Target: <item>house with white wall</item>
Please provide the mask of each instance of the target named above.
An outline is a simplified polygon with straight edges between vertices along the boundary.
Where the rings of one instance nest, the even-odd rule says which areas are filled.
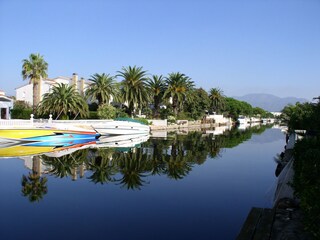
[[[42,80],[39,87],[40,101],[42,100],[43,96],[45,93],[49,93],[51,91],[52,87],[57,85],[60,83],[66,84],[70,86],[74,85],[79,92],[79,93],[83,95],[87,88],[89,84],[84,78],[79,79],[78,75],[75,73],[73,73],[72,77],[66,77],[60,76],[55,78],[49,79],[51,78],[43,79]],[[29,83],[15,89],[16,91],[16,100],[24,101],[30,104],[31,106],[33,103],[33,84]]]
[[[5,96],[5,92],[1,90],[0,91],[0,119],[11,119],[10,111],[13,107],[13,99],[9,98],[10,97]]]

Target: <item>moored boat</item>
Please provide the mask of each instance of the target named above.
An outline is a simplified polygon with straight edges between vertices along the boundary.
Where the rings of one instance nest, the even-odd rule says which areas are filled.
[[[96,131],[90,130],[64,130],[53,128],[36,128],[20,129],[17,128],[13,129],[0,129],[0,143],[6,143],[12,141],[12,142],[21,141],[25,142],[56,141],[64,141],[80,139],[93,140],[97,139],[101,136]]]
[[[127,119],[119,120],[115,120],[99,124],[93,125],[92,126],[96,131],[102,135],[122,135],[141,134],[149,134],[150,130],[150,126],[141,123],[141,122],[135,120],[129,119],[125,118]]]

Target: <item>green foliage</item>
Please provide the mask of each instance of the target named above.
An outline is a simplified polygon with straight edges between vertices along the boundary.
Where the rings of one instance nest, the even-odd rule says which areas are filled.
[[[264,109],[257,107],[253,108],[253,112],[252,110],[254,116],[260,116],[262,118],[271,118],[274,116],[269,112],[264,110]]]
[[[204,89],[200,88],[199,89],[195,89],[195,90],[190,92],[190,96],[188,100],[184,103],[184,109],[183,107],[186,116],[188,117],[184,119],[190,119],[195,120],[202,119],[206,112],[209,108],[210,102],[208,94]]]
[[[237,120],[240,114],[241,115],[248,116],[252,116],[253,114],[253,107],[248,103],[243,101],[235,100],[237,99],[227,97],[226,99],[225,97],[225,110],[229,117],[234,118],[232,119]]]
[[[30,105],[24,101],[15,101],[14,104],[13,109],[11,109],[11,117],[14,119],[30,119],[30,115],[31,115],[33,111]]]
[[[315,131],[319,133],[320,127],[320,104],[314,105],[316,104],[308,103],[297,103],[294,105],[289,105],[284,108],[280,117],[281,120],[288,125],[289,129],[302,129],[310,131]]]
[[[134,66],[135,67],[128,66],[130,67],[122,67],[122,71],[118,71],[118,76],[122,78],[120,86],[120,93],[122,96],[123,101],[128,103],[128,111],[130,115],[133,115],[135,108],[142,109],[143,106],[147,105],[149,97],[148,92],[146,85],[147,80],[148,80],[146,76],[147,72],[142,70],[142,67],[138,67]]]
[[[114,119],[116,116],[116,108],[111,105],[103,105],[99,106],[99,107],[97,111],[97,114],[100,120],[101,119]]]
[[[194,87],[194,82],[187,76],[186,75],[179,72],[173,72],[175,73],[170,73],[166,80],[165,79],[166,90],[163,97],[167,99],[172,98],[172,108],[175,116],[177,116],[178,112],[181,111],[186,100],[189,100],[191,94]]]
[[[158,118],[159,117],[159,113],[160,105],[162,101],[165,89],[164,77],[162,75],[158,76],[159,75],[153,75],[151,79],[150,77],[147,82],[147,85],[150,96],[153,101],[153,116],[154,118]]]
[[[42,78],[47,78],[48,64],[44,59],[39,53],[36,54],[30,54],[29,59],[25,59],[23,60],[22,71],[22,76],[24,80],[28,79],[31,81],[29,82],[33,84],[33,112],[36,113],[36,108],[39,103],[40,99],[39,89],[39,85]]]
[[[193,120],[193,118],[192,118],[187,114],[189,113],[183,112],[179,112],[176,118],[178,120]]]
[[[168,105],[167,108],[161,108],[159,112],[160,114],[160,118],[163,119],[167,119],[169,115],[170,116],[171,114],[171,116],[173,115],[173,111],[171,105]]]
[[[224,109],[225,105],[225,98],[221,89],[217,88],[211,88],[209,94],[210,103],[210,107],[213,111],[214,112],[219,113]]]
[[[295,173],[294,176],[293,185],[296,194],[299,198],[301,200],[300,205],[303,210],[305,214],[305,225],[308,231],[312,233],[316,238],[320,237],[320,189],[320,141],[318,137],[313,139],[304,139],[296,143],[294,151],[295,160],[294,163],[294,169]]]
[[[111,101],[111,97],[113,99],[117,99],[119,93],[118,88],[119,90],[118,84],[115,80],[115,77],[109,75],[104,73],[100,74],[95,73],[97,74],[92,75],[90,79],[91,83],[86,91],[86,96],[92,101],[98,100],[99,105],[107,104]]]
[[[143,124],[148,125],[149,125],[149,123],[147,119],[143,118],[135,118],[133,119]]]
[[[98,111],[89,111],[89,115],[88,119],[98,119],[99,118],[97,112]]]
[[[114,107],[115,106],[109,105],[101,105],[103,106],[99,106],[99,107],[96,113],[97,113],[97,118],[102,119],[113,119],[117,118],[128,117],[128,116],[122,109]]]
[[[44,94],[43,99],[40,103],[37,112],[40,114],[47,115],[51,114],[55,117],[66,118],[72,115],[74,116],[87,117],[89,112],[87,104],[84,99],[79,93],[73,86],[68,86],[65,84],[58,84],[52,88],[51,92]]]
[[[173,116],[168,116],[167,121],[169,123],[175,123],[176,122],[176,118]]]

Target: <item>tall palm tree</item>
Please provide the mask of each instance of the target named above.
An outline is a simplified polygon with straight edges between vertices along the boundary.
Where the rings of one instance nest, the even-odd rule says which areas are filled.
[[[82,117],[86,117],[89,111],[88,106],[85,100],[73,86],[69,86],[65,84],[59,84],[53,87],[51,92],[44,94],[43,100],[40,103],[38,110],[39,114],[46,114],[51,113],[58,118],[62,115],[62,118],[68,118],[68,114],[78,115],[78,114]]]
[[[92,81],[89,86],[88,90],[86,92],[87,97],[89,97],[92,101],[97,100],[99,104],[99,105],[108,104],[112,100],[113,100],[117,99],[118,95],[118,85],[114,77],[104,73],[100,74],[95,73],[97,74],[92,75],[90,79],[88,80]]]
[[[165,85],[164,78],[162,75],[158,76],[159,75],[152,75],[152,78],[149,78],[147,82],[147,85],[152,98],[153,98],[154,109],[153,110],[153,115],[156,119],[158,117],[159,113],[160,104],[162,100],[165,89]]]
[[[33,114],[34,112],[35,114],[37,105],[39,104],[41,91],[40,92],[41,83],[41,79],[43,78],[47,78],[48,63],[44,60],[43,56],[42,56],[38,53],[36,54],[30,54],[29,59],[23,59],[22,72],[22,76],[24,80],[29,79],[29,83],[33,84]]]
[[[220,111],[224,108],[225,104],[225,98],[222,90],[218,88],[211,88],[209,92],[210,106],[211,104],[212,110],[213,108],[215,112],[219,112]]]
[[[166,90],[164,94],[164,98],[172,98],[172,107],[175,115],[177,115],[179,110],[183,107],[182,106],[183,101],[187,99],[188,95],[194,87],[194,82],[187,76],[186,75],[179,72],[175,72],[177,73],[170,73],[168,77],[166,78],[165,82],[166,86]]]
[[[147,72],[142,70],[142,67],[138,67],[134,66],[135,67],[128,66],[130,67],[124,67],[123,66],[122,71],[118,71],[119,74],[116,76],[119,76],[123,78],[120,88],[121,94],[123,99],[128,105],[129,114],[132,116],[134,112],[135,107],[137,107],[141,110],[142,106],[146,104],[148,101],[148,92],[146,86],[147,77],[146,76]]]

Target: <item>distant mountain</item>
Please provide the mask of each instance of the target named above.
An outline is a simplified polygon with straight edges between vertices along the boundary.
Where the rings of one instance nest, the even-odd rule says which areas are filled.
[[[232,97],[238,100],[247,102],[253,106],[254,107],[259,107],[265,110],[272,112],[278,112],[282,110],[285,106],[289,104],[293,104],[293,105],[297,102],[303,103],[308,101],[309,100],[303,98],[289,97],[281,98],[274,95],[268,94],[249,94],[242,96],[238,96]]]

